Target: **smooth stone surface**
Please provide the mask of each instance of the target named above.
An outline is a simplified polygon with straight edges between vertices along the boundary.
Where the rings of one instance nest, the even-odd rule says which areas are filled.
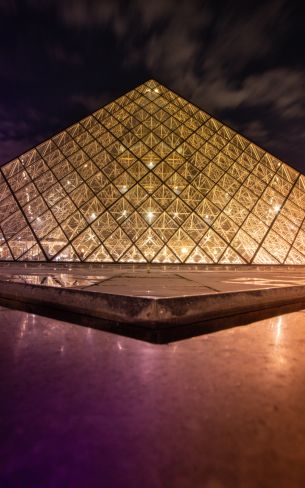
[[[0,308],[0,486],[29,488],[127,488],[303,488],[305,484],[305,326],[305,312],[298,312],[166,345],[155,345],[26,313]]]

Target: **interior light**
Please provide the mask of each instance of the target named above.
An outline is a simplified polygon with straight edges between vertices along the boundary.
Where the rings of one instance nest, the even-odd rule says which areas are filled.
[[[186,254],[188,251],[186,247],[182,247],[184,248],[181,248],[181,253]]]
[[[153,212],[149,211],[151,212],[147,212],[147,218],[150,220],[152,220],[154,216]]]
[[[151,170],[152,168],[153,170],[154,164],[151,160],[148,164],[148,166]]]
[[[91,219],[95,219],[96,218],[96,214],[94,213],[91,214]]]
[[[281,207],[280,205],[275,205],[274,207],[274,211],[277,213],[280,211]]]

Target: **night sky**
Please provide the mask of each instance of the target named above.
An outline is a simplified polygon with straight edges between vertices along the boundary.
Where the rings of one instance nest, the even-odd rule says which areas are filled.
[[[279,0],[262,2],[171,0],[134,0],[128,1],[106,0],[0,0],[0,163],[4,163],[150,78],[156,79],[248,137],[274,154],[305,173],[305,48],[304,9],[301,2]]]

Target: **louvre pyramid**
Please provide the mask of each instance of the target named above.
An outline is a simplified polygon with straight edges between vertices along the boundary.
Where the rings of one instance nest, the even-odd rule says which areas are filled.
[[[261,264],[305,264],[305,177],[297,171],[154,80],[150,80],[101,109],[2,167],[0,177],[0,259],[6,261],[53,261],[186,263]]]

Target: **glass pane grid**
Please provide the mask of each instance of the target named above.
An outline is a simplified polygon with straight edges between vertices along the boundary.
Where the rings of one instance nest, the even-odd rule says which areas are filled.
[[[305,264],[304,216],[305,204],[305,177],[228,127],[153,80],[140,86],[2,167],[1,172],[0,225],[1,229],[0,260],[41,260],[101,262],[220,263]]]

